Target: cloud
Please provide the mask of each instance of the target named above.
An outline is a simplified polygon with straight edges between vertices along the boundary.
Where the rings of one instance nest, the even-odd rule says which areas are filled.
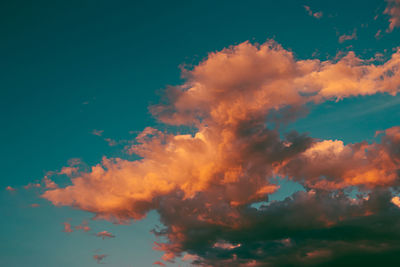
[[[69,233],[73,232],[71,225],[69,222],[64,222],[63,225],[64,223],[64,228],[63,232]]]
[[[323,14],[320,10],[320,12],[312,12],[311,8],[310,7],[305,5],[304,7],[307,12],[309,16],[312,16],[318,19],[322,18]]]
[[[58,187],[56,183],[53,181],[46,175],[43,179],[44,185],[45,183],[45,188],[50,189],[56,189]]]
[[[110,233],[106,231],[102,231],[96,234],[97,237],[101,237],[104,241],[105,238],[115,238],[115,236]]]
[[[342,43],[349,40],[357,39],[357,36],[356,31],[355,29],[351,35],[342,34],[344,35],[339,36],[339,40],[338,38],[339,43]]]
[[[92,132],[92,134],[98,136],[102,136],[104,131],[105,130],[98,130],[94,129]]]
[[[381,139],[381,143],[374,143],[370,144],[363,142],[354,144],[344,145],[342,141],[334,140],[326,140],[314,143],[310,148],[287,161],[282,162],[277,168],[277,172],[283,175],[287,175],[293,179],[301,182],[310,188],[323,188],[332,190],[355,186],[366,188],[374,188],[380,186],[399,186],[399,182],[400,144],[400,127],[393,127],[385,131]]]
[[[87,221],[83,221],[80,225],[75,226],[75,229],[78,230],[84,230],[82,231],[87,232],[91,230],[92,229],[88,226],[88,222]]]
[[[15,192],[16,190],[16,189],[10,186],[7,186],[5,189],[10,192]]]
[[[159,261],[157,261],[153,263],[153,265],[166,266],[163,262]]]
[[[391,32],[393,31],[395,27],[399,27],[400,25],[400,0],[386,0],[387,4],[387,6],[383,13],[386,14],[388,14],[390,16],[389,21],[389,27],[387,30],[387,32]]]
[[[167,88],[160,104],[149,107],[152,114],[171,129],[175,126],[185,127],[189,134],[179,134],[147,127],[124,150],[141,157],[135,161],[119,158],[103,158],[101,163],[76,173],[70,178],[71,184],[64,187],[54,186],[46,188],[42,196],[57,206],[70,206],[96,214],[96,218],[125,223],[144,218],[149,210],[156,210],[165,228],[153,231],[156,235],[164,237],[166,242],[156,242],[154,248],[164,252],[163,260],[168,262],[187,254],[193,255],[193,263],[221,266],[309,265],[324,262],[340,262],[350,255],[384,255],[394,253],[400,248],[396,237],[399,209],[392,201],[399,178],[400,127],[393,127],[384,131],[379,142],[373,143],[362,142],[345,145],[341,140],[319,140],[295,131],[281,133],[281,126],[307,114],[306,105],[347,98],[382,93],[396,95],[400,89],[400,50],[395,51],[387,61],[376,64],[370,60],[363,60],[351,52],[335,60],[297,60],[293,54],[272,40],[260,45],[254,45],[246,42],[209,54],[207,58],[192,69],[184,71],[185,83]],[[275,177],[287,177],[302,185],[307,191],[297,193],[283,201],[271,202],[259,209],[252,208],[252,204],[268,200],[268,196],[279,190]],[[351,197],[345,193],[357,188],[363,196]]]
[[[94,255],[93,258],[98,264],[101,264],[103,261],[107,256],[106,254],[102,254],[98,255]]]
[[[25,184],[24,189],[28,190],[32,188],[40,188],[41,186],[41,184],[39,183],[30,183],[26,185]]]

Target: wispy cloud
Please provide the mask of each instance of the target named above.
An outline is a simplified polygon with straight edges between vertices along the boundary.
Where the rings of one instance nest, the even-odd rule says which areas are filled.
[[[13,187],[9,186],[8,185],[5,189],[10,192],[14,192],[17,190]]]
[[[351,35],[342,34],[344,35],[339,36],[339,40],[338,38],[339,43],[342,43],[346,41],[351,40],[357,39],[357,34],[355,29]]]
[[[64,227],[63,232],[69,233],[73,232],[71,225],[69,222],[64,222],[63,225],[64,223]]]
[[[309,6],[304,5],[305,10],[307,11],[308,15],[314,17],[318,19],[322,18],[323,14],[321,11],[317,12],[313,12]]]
[[[102,231],[100,233],[99,231],[96,235],[97,237],[101,237],[104,241],[105,238],[115,238],[115,235],[112,234],[107,231]]]
[[[387,4],[387,6],[385,10],[384,9],[384,14],[385,14],[389,15],[389,26],[387,30],[387,32],[392,32],[394,29],[395,28],[400,26],[400,0],[386,0]]]
[[[101,254],[97,255],[97,254],[93,256],[93,258],[98,264],[102,264],[104,259],[108,256],[105,254]]]

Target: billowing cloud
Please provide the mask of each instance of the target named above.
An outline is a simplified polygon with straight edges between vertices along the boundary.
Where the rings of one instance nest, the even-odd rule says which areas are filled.
[[[387,31],[389,32],[393,31],[395,27],[399,27],[400,25],[400,0],[386,0],[387,4],[387,6],[385,10],[384,9],[384,14],[388,14],[390,16],[389,21],[389,27]]]
[[[396,240],[389,238],[391,231],[396,231],[399,212],[394,199],[399,177],[400,127],[393,127],[382,132],[380,142],[345,144],[339,140],[318,140],[295,131],[280,133],[280,126],[307,114],[306,104],[381,93],[396,95],[400,89],[400,51],[394,52],[390,59],[377,65],[373,61],[360,59],[352,51],[337,60],[297,60],[291,52],[271,41],[261,45],[253,45],[247,42],[209,54],[207,58],[192,69],[184,71],[185,84],[167,88],[161,103],[150,108],[153,115],[171,128],[178,125],[187,129],[188,134],[177,134],[148,127],[125,150],[141,158],[135,161],[118,158],[107,158],[87,171],[78,171],[71,179],[71,184],[65,187],[53,186],[47,188],[42,196],[58,206],[70,206],[93,213],[99,218],[124,223],[143,218],[149,210],[157,210],[165,228],[153,232],[167,239],[165,243],[155,243],[155,249],[164,251],[163,261],[173,261],[176,256],[192,255],[194,263],[216,266],[253,266],[302,264],[307,265],[343,259],[352,253],[361,255],[370,254],[394,253],[400,246]],[[306,189],[283,201],[271,203],[258,209],[252,207],[253,203],[267,200],[269,195],[279,190],[275,177],[287,177],[301,184]],[[353,189],[360,190],[360,196],[351,198],[346,192]],[[382,222],[382,227],[370,226],[375,222]],[[372,233],[371,239],[365,239],[366,233]]]
[[[99,231],[96,235],[97,237],[101,237],[104,241],[105,238],[115,238],[115,235],[113,235],[107,231],[102,231],[100,233]]]
[[[400,127],[393,127],[385,131],[381,139],[381,143],[374,143],[370,144],[363,142],[354,144],[344,145],[342,141],[334,140],[326,140],[314,143],[309,149],[290,159],[281,163],[277,171],[279,174],[287,175],[293,179],[300,181],[309,188],[342,189],[347,187],[356,186],[364,188],[374,188],[380,186],[396,186],[400,185],[399,175],[400,161]]]

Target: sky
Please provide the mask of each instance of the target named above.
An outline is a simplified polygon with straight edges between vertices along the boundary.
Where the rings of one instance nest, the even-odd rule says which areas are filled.
[[[116,266],[321,266],[390,264],[399,260],[400,201],[399,197],[400,141],[400,4],[399,0],[341,1],[300,0],[294,1],[88,1],[17,1],[0,2],[0,114],[2,151],[0,189],[0,261],[3,266]]]

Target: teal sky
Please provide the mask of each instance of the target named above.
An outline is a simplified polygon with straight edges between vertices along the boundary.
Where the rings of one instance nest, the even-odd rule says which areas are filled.
[[[60,170],[72,158],[80,158],[89,165],[98,164],[103,156],[128,157],[121,152],[123,145],[110,146],[104,139],[127,140],[146,127],[157,125],[148,110],[148,106],[158,102],[161,90],[167,86],[182,83],[180,65],[195,65],[212,52],[246,41],[262,43],[272,38],[286,49],[293,51],[298,59],[318,58],[322,60],[333,59],[338,52],[351,50],[361,57],[368,59],[378,52],[390,56],[392,49],[400,45],[400,28],[395,29],[390,33],[385,32],[389,24],[387,15],[382,14],[386,6],[385,1],[323,1],[319,0],[289,1],[107,1],[17,1],[0,2],[0,109],[1,171],[0,188],[13,187],[15,192],[1,190],[0,195],[2,219],[0,225],[0,265],[13,267],[74,266],[98,266],[92,257],[96,254],[106,254],[104,266],[150,266],[161,257],[162,253],[151,249],[156,238],[149,231],[159,224],[157,212],[151,212],[146,219],[127,225],[117,225],[104,221],[91,221],[92,214],[66,207],[55,207],[39,197],[37,192],[24,190],[23,186],[42,178],[47,172]],[[374,140],[374,132],[400,124],[400,96],[374,95],[343,100],[310,107],[310,115],[287,126],[286,130],[295,129],[320,139],[340,139],[346,143]],[[63,232],[63,222],[79,225],[84,220],[89,220],[91,232],[76,231],[69,233]],[[275,197],[279,199],[300,188],[288,182]],[[103,240],[92,234],[104,230],[111,232],[116,238]],[[355,29],[357,38],[339,43],[339,35],[351,35]],[[308,15],[303,5],[309,6],[313,12],[323,12],[321,19]],[[92,134],[94,130],[103,131],[102,137]],[[374,38],[378,30],[382,30],[382,37]],[[38,203],[40,207],[32,208],[32,203]]]

